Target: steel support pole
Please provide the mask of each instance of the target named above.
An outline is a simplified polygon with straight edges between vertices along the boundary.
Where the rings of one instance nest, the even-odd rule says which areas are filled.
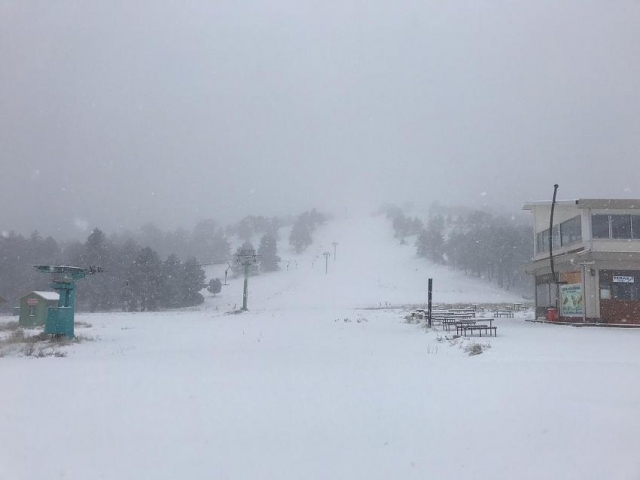
[[[430,329],[432,326],[432,297],[433,279],[429,277],[428,282],[428,304],[427,309],[428,325]]]
[[[585,278],[586,272],[586,265],[582,264],[582,294],[583,306],[582,304],[583,312],[583,323],[586,323],[586,276]]]
[[[243,301],[243,305],[242,309],[243,311],[247,311],[248,310],[247,306],[248,296],[248,284],[249,268],[249,264],[248,262],[244,264],[244,280]]]

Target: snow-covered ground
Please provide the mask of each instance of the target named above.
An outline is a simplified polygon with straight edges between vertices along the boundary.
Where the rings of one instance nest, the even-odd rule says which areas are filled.
[[[66,347],[66,358],[6,356],[0,359],[0,480],[73,479],[485,479],[640,479],[640,460],[636,453],[640,419],[640,331],[528,324],[521,318],[496,320],[499,337],[480,341],[491,346],[482,355],[466,356],[459,342],[447,341],[443,333],[404,323],[400,308],[370,309],[364,308],[425,302],[427,277],[434,277],[436,302],[508,302],[520,300],[494,288],[414,258],[412,246],[398,246],[383,218],[333,222],[317,231],[317,242],[300,257],[280,252],[281,257],[291,260],[290,270],[251,278],[248,314],[227,314],[241,299],[242,281],[234,278],[215,299],[209,295],[205,306],[192,311],[127,314],[121,313],[78,315],[78,320],[92,324],[76,332],[97,339]],[[332,241],[339,241],[338,257],[325,275],[323,251],[333,250]]]

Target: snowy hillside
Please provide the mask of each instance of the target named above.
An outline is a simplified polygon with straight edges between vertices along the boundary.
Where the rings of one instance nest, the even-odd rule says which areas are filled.
[[[470,342],[438,328],[430,331],[405,322],[399,309],[356,309],[387,302],[395,305],[425,302],[427,277],[435,278],[435,302],[490,302],[519,300],[488,285],[415,259],[412,246],[400,247],[382,218],[332,222],[317,231],[316,243],[300,257],[287,254],[284,234],[279,254],[291,264],[281,272],[250,278],[249,313],[228,314],[242,299],[242,279],[233,279],[215,299],[209,293],[204,307],[170,312],[82,314],[76,332],[85,341],[59,348],[64,358],[27,356],[24,351],[0,357],[0,480],[66,479],[245,480],[533,479],[639,479],[640,473],[635,441],[640,428],[640,349],[640,330],[578,328],[529,323],[520,317],[496,319],[498,337],[475,339],[486,347],[482,355],[470,356],[464,352]],[[325,275],[323,252],[339,241],[337,260]],[[221,267],[211,267],[210,275],[220,277]]]
[[[427,282],[429,277],[434,278],[434,303],[482,303],[521,302],[522,298],[480,280],[465,276],[461,273],[416,257],[414,244],[400,245],[386,219],[381,216],[329,221],[315,232],[313,244],[301,255],[291,254],[288,242],[288,229],[283,229],[279,243],[282,271],[255,276],[250,279],[250,310],[260,310],[338,307],[342,308],[371,307],[389,304],[397,306],[425,303],[427,296]],[[207,307],[231,308],[242,303],[242,278],[231,279],[218,298],[207,298]],[[208,276],[224,278],[224,266],[209,267]],[[325,259],[322,252],[330,252],[328,274],[325,274]],[[333,260],[333,241],[338,242],[336,261]]]

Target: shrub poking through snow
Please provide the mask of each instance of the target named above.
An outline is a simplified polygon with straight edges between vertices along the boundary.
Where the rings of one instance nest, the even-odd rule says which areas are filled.
[[[0,332],[3,331],[14,331],[18,329],[19,325],[17,321],[12,321],[4,323],[0,323]]]
[[[473,343],[473,342],[464,346],[464,351],[470,355],[468,356],[478,355],[482,353],[485,349],[490,348],[490,344],[485,344]]]
[[[93,340],[93,338],[83,335],[76,335],[72,340],[64,336],[56,336],[43,333],[42,332],[34,335],[27,335],[22,328],[18,328],[9,335],[0,340],[0,357],[9,354],[40,358],[51,356],[60,357],[64,357],[68,354],[59,350],[58,348],[87,341]]]

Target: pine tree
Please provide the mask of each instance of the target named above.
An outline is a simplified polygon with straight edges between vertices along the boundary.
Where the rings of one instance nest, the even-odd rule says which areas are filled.
[[[194,256],[184,261],[181,288],[181,306],[183,307],[199,305],[204,302],[204,297],[199,293],[206,286],[205,282],[206,276],[204,271]]]
[[[113,251],[112,260],[105,274],[111,279],[112,285],[112,290],[114,293],[114,306],[121,308],[124,311],[134,311],[136,308],[135,298],[128,282],[128,275],[139,252],[139,247],[133,239],[129,238],[121,245],[113,245]]]
[[[163,292],[161,300],[161,306],[168,308],[178,308],[182,306],[182,288],[183,266],[177,255],[172,254],[164,261],[162,266],[163,288]]]
[[[277,254],[277,243],[275,237],[269,234],[264,234],[261,239],[258,253],[260,256],[260,269],[264,272],[277,271],[279,268],[279,264],[280,258]]]
[[[289,238],[289,243],[297,254],[302,253],[313,242],[312,235],[314,225],[310,217],[309,213],[305,212],[298,217],[294,223]]]
[[[157,310],[160,304],[161,298],[163,292],[162,263],[156,252],[149,247],[144,247],[139,252],[130,269],[127,280],[130,290],[132,296],[130,306],[133,310],[148,311]]]
[[[222,287],[222,283],[220,279],[218,278],[214,278],[216,279],[211,279],[208,285],[207,290],[215,296],[216,294],[221,292]]]
[[[444,263],[444,248],[445,242],[443,234],[444,224],[444,219],[440,216],[434,216],[429,219],[426,230],[422,230],[416,242],[418,256],[427,258],[435,263],[439,264]]]
[[[112,289],[112,283],[109,276],[101,274],[88,276],[82,283],[78,285],[78,307],[81,309],[87,309],[92,312],[99,310],[109,310],[114,304],[114,299],[115,293]],[[108,271],[110,266],[110,257],[109,252],[110,246],[105,234],[100,229],[95,228],[88,237],[84,245],[84,251],[81,257],[79,266],[86,268],[93,266],[98,266]]]

